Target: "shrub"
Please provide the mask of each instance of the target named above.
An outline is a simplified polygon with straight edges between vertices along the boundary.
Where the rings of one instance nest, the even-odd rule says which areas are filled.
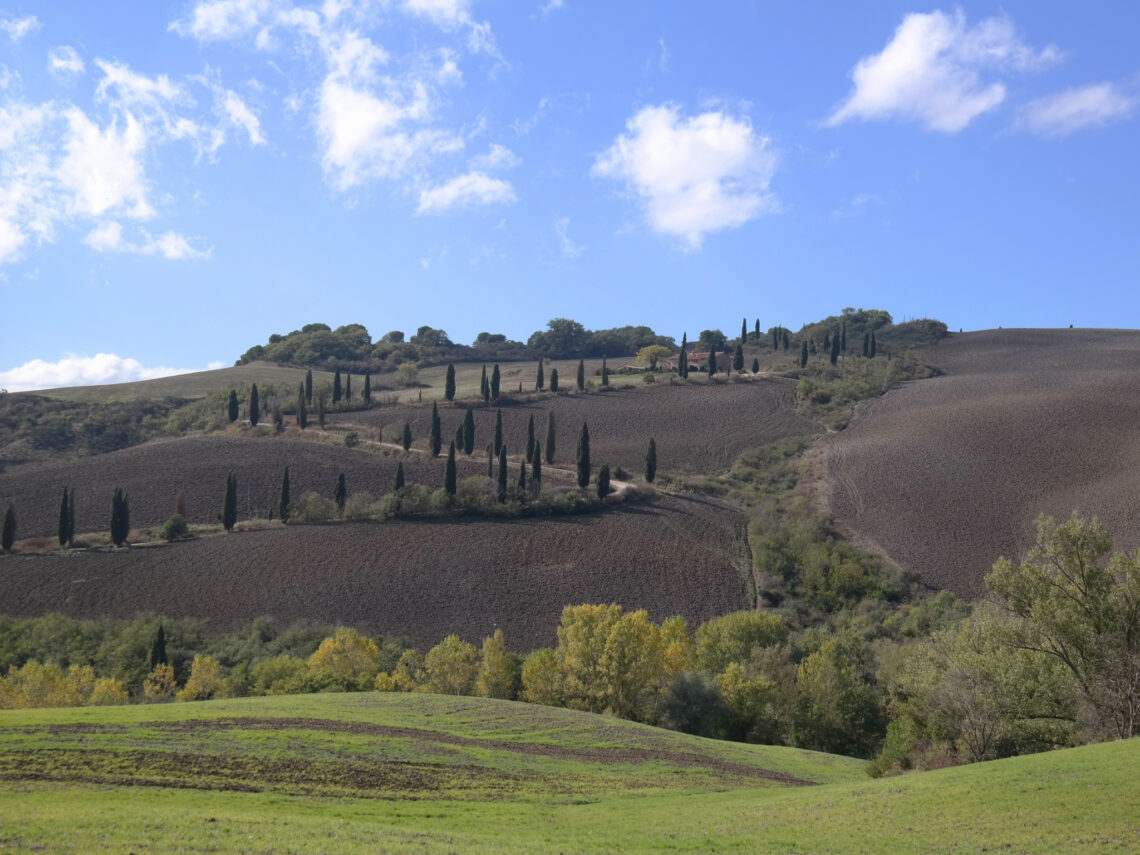
[[[338,515],[335,503],[329,499],[315,492],[310,492],[304,498],[300,504],[295,510],[293,515],[297,520],[307,523],[324,523],[332,520]]]
[[[358,446],[360,442],[359,434],[355,431],[348,431],[344,437],[344,443],[346,447],[351,448]]]
[[[189,527],[187,522],[181,514],[176,514],[164,522],[159,531],[159,537],[169,542],[189,535]]]

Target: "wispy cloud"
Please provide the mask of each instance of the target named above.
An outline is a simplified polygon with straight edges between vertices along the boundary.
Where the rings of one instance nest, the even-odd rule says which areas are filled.
[[[558,238],[561,251],[564,258],[570,259],[578,257],[585,250],[585,246],[581,245],[576,245],[569,236],[568,231],[570,221],[568,217],[563,217],[555,220],[555,231]]]
[[[769,187],[777,161],[767,138],[757,135],[746,118],[737,118],[722,112],[706,112],[686,119],[675,104],[644,108],[627,121],[625,134],[619,136],[611,146],[596,158],[592,171],[594,175],[621,181],[630,193],[639,199],[653,231],[683,239],[690,249],[699,248],[708,233],[738,227],[761,214],[777,210],[778,204]]]
[[[60,78],[67,78],[76,76],[83,73],[86,67],[84,62],[74,48],[68,45],[61,45],[48,52],[48,70],[54,76]]]
[[[156,237],[145,230],[140,230],[141,240],[133,241],[124,238],[122,224],[112,220],[100,224],[90,231],[83,241],[91,248],[100,252],[124,253],[143,255],[157,255],[169,260],[193,260],[210,258],[212,249],[202,250],[195,249],[187,238],[172,231],[168,231]]]
[[[1010,19],[1003,17],[987,18],[970,27],[961,9],[949,14],[939,11],[926,14],[907,14],[886,47],[879,53],[860,60],[851,75],[855,85],[850,95],[825,122],[832,127],[851,120],[894,119],[917,122],[929,129],[951,134],[960,131],[977,117],[998,107],[1006,98],[1006,86],[996,78],[1003,74],[1041,69],[1060,60],[1060,51],[1052,45],[1037,51],[1020,40]]]
[[[41,24],[35,15],[25,16],[26,17],[0,19],[0,30],[4,31],[12,43],[18,43],[32,32],[40,28]]]
[[[517,199],[512,187],[508,182],[491,177],[481,172],[473,171],[454,178],[436,187],[422,190],[419,196],[418,214],[438,214],[454,208],[514,203]]]
[[[854,196],[849,200],[832,211],[831,216],[833,220],[840,220],[849,219],[860,216],[873,207],[881,206],[884,202],[883,198],[874,193],[862,193]]]
[[[36,359],[7,371],[0,371],[0,386],[10,392],[29,391],[52,388],[138,381],[193,372],[202,369],[183,369],[164,366],[146,367],[136,359],[121,357],[114,353],[101,353],[91,356],[70,354],[56,362],[47,362],[41,359]]]
[[[539,17],[546,18],[554,12],[564,7],[564,0],[548,0],[539,7],[538,12]]]
[[[1137,97],[1126,92],[1113,83],[1100,83],[1065,90],[1031,101],[1021,110],[1018,122],[1019,126],[1046,136],[1062,136],[1084,128],[1099,126],[1128,117],[1136,110]]]

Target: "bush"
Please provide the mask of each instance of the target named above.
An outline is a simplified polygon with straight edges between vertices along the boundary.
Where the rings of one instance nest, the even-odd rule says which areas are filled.
[[[159,531],[159,537],[169,542],[178,539],[189,536],[189,527],[187,522],[181,514],[176,514],[164,522]]]
[[[291,518],[304,523],[323,523],[331,521],[337,517],[337,511],[335,503],[331,500],[315,492],[309,492],[294,510]]]
[[[344,437],[344,443],[346,447],[351,448],[358,446],[360,441],[358,433],[355,431],[348,431]]]

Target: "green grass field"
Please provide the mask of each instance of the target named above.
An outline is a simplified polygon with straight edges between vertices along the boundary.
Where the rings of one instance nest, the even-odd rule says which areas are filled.
[[[1115,743],[872,782],[859,760],[796,750],[710,741],[589,714],[498,701],[421,695],[355,694],[281,697],[171,705],[0,712],[0,851],[81,852],[659,852],[1040,852],[1137,851],[1140,839],[1134,808],[1140,798],[1140,741]]]

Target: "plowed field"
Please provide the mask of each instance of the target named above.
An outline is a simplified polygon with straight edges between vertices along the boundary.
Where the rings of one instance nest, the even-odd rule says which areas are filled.
[[[1140,545],[1140,332],[1096,330],[999,330],[955,335],[926,351],[926,358],[946,375],[909,384],[863,406],[849,428],[827,441],[825,491],[831,511],[858,536],[919,573],[930,583],[973,598],[984,590],[983,579],[997,557],[1020,558],[1035,539],[1035,519],[1042,511],[1063,519],[1074,510],[1099,517],[1113,532],[1117,550]]]
[[[700,500],[660,498],[649,504],[622,506],[598,515],[506,521],[391,522],[289,527],[205,538],[164,547],[64,555],[0,557],[0,601],[4,614],[35,615],[56,611],[79,617],[128,617],[146,611],[167,615],[207,618],[218,631],[237,629],[259,615],[353,625],[374,632],[406,637],[419,646],[431,646],[452,632],[474,642],[502,627],[511,646],[523,650],[554,643],[560,611],[566,603],[619,602],[628,609],[647,608],[655,621],[676,613],[687,616],[691,625],[745,605],[744,585],[736,567],[747,558],[742,518],[734,511]]]

